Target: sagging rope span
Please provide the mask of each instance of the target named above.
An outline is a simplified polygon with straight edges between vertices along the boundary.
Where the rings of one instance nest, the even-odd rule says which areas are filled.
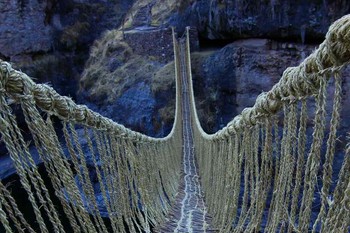
[[[339,121],[341,94],[341,80],[340,71],[350,60],[350,16],[345,16],[331,26],[325,40],[316,51],[297,67],[287,69],[278,83],[270,91],[259,96],[254,107],[246,109],[215,135],[207,135],[201,128],[196,111],[192,83],[188,34],[185,54],[186,66],[179,66],[179,51],[174,38],[176,89],[176,114],[173,129],[166,138],[156,139],[132,131],[58,94],[48,86],[35,83],[23,73],[13,69],[9,63],[0,62],[0,132],[31,206],[31,212],[35,219],[34,223],[29,223],[28,216],[18,205],[10,189],[0,182],[0,220],[5,232],[149,232],[167,222],[168,215],[175,202],[181,180],[182,154],[182,100],[187,93],[190,100],[194,148],[208,212],[212,217],[213,228],[221,232],[308,232],[347,232],[350,224],[350,146],[346,148],[336,184],[332,184],[333,165]],[[31,154],[27,140],[19,127],[11,107],[12,101],[20,106],[36,150],[44,164],[54,191],[50,191]],[[332,75],[334,80],[333,102],[329,132],[325,139],[326,121],[326,104],[328,80]],[[187,92],[181,92],[181,73],[187,74],[189,87]],[[315,209],[313,203],[318,194],[321,200],[321,206]],[[313,116],[312,136],[307,133],[311,128],[309,120]],[[89,173],[95,170],[97,186]],[[315,111],[310,107],[313,100],[316,104]],[[59,207],[65,215],[64,221],[59,211]]]
[[[244,109],[242,113],[234,118],[226,127],[211,136],[202,131],[196,111],[193,93],[191,102],[193,106],[195,143],[201,178],[209,213],[214,213],[214,225],[221,229],[220,232],[257,232],[262,229],[267,232],[346,232],[350,230],[349,198],[350,194],[350,145],[342,152],[344,159],[336,185],[332,184],[333,166],[340,115],[340,104],[342,95],[340,70],[350,62],[350,16],[348,15],[335,22],[330,28],[323,43],[297,67],[287,68],[279,81],[269,92],[259,95],[253,107]],[[326,102],[327,94],[333,95],[333,103],[328,138],[325,140],[326,120]],[[334,77],[333,93],[327,93],[328,79]],[[322,206],[314,208],[314,200],[318,195]],[[314,124],[311,138],[310,133],[312,127],[308,122],[312,116]],[[312,110],[314,102],[316,107]],[[282,108],[283,117],[280,113]]]

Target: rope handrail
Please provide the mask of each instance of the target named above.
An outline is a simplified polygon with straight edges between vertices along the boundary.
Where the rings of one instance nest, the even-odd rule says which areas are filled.
[[[166,223],[175,214],[170,211],[177,203],[181,203],[181,216],[174,231],[187,232],[195,223],[204,233],[218,228],[220,233],[259,232],[348,232],[350,221],[348,211],[350,204],[350,144],[346,145],[342,166],[335,168],[333,161],[336,156],[338,129],[340,122],[342,90],[340,70],[350,62],[350,15],[338,20],[331,26],[324,42],[298,66],[287,68],[279,82],[268,92],[260,94],[252,108],[246,108],[223,129],[211,135],[204,132],[198,119],[193,90],[189,38],[189,28],[186,29],[186,41],[182,38],[177,40],[173,29],[173,38],[175,61],[176,99],[175,119],[171,133],[163,138],[153,138],[131,130],[59,94],[48,85],[35,83],[25,74],[12,68],[10,64],[0,60],[0,134],[30,203],[35,223],[27,221],[8,187],[0,181],[0,222],[7,233],[12,233],[13,229],[19,232],[104,232],[149,232]],[[44,165],[53,190],[49,190],[34,160],[30,145],[18,123],[10,105],[13,101],[20,105],[32,144]],[[328,107],[327,93],[333,97],[329,125],[326,119]],[[51,115],[59,117],[61,129],[55,128]],[[59,207],[68,219],[66,224],[61,220]],[[330,74],[334,75],[334,83],[327,82]],[[316,197],[320,199],[320,206],[314,207]],[[333,172],[339,174],[335,181]],[[307,121],[313,117],[312,125]],[[101,196],[98,203],[96,194]],[[185,198],[178,201],[182,194]]]
[[[212,225],[222,233],[257,232],[348,232],[350,228],[350,214],[345,214],[350,208],[350,177],[349,173],[350,163],[349,144],[345,146],[338,138],[345,138],[344,130],[339,130],[341,119],[342,83],[340,72],[350,61],[350,14],[338,20],[331,25],[324,41],[317,49],[298,66],[287,68],[278,83],[273,86],[271,90],[260,94],[252,108],[246,108],[229,122],[227,126],[213,134],[207,134],[201,126],[197,113],[192,83],[189,42],[188,33],[186,46],[187,72],[190,85],[189,89],[192,107],[194,139],[194,145],[208,212],[213,216]],[[328,82],[331,75],[335,82]]]
[[[168,140],[172,137],[179,121],[179,93],[176,94],[176,103],[174,123],[171,132],[163,138],[154,138],[129,129],[98,113],[90,109],[85,105],[78,105],[69,97],[59,95],[53,88],[45,84],[37,84],[23,72],[13,69],[10,63],[0,60],[0,89],[7,95],[16,102],[20,102],[24,98],[33,98],[38,107],[49,114],[54,115],[63,120],[74,122],[87,126],[102,130],[112,131],[116,134],[125,137],[133,138],[138,141],[151,142],[160,142]],[[177,73],[178,68],[175,64],[175,73]],[[175,35],[173,32],[173,40],[175,41]],[[179,91],[180,87],[175,90]],[[179,85],[177,81],[175,85]]]
[[[147,232],[155,225],[159,225],[165,221],[170,207],[175,201],[181,177],[182,131],[181,91],[178,59],[179,53],[175,33],[173,33],[175,62],[176,102],[174,123],[171,131],[165,138],[154,138],[131,130],[91,110],[87,106],[76,104],[71,98],[59,95],[52,87],[44,84],[37,84],[24,73],[12,68],[11,64],[0,60],[0,127],[1,145],[5,147],[18,176],[21,186],[25,191],[32,209],[31,213],[35,221],[27,222],[27,216],[23,216],[22,207],[18,207],[14,195],[0,177],[0,231],[5,228],[6,233],[12,233],[13,228],[19,232],[54,232],[58,233],[71,232],[93,233],[98,232],[141,232],[142,228]],[[12,103],[17,104],[27,128],[25,133],[13,112]],[[42,175],[35,157],[39,157],[39,163],[44,165],[46,173]],[[66,216],[67,221],[63,223],[62,215]],[[44,180],[46,176],[49,180],[50,186]],[[101,218],[108,217],[108,224]],[[59,117],[54,123],[52,116]]]
[[[196,118],[197,124],[203,136],[208,139],[216,139],[223,138],[234,135],[238,131],[246,127],[252,127],[259,121],[273,115],[281,109],[284,101],[292,101],[296,99],[301,99],[317,93],[320,85],[320,78],[326,78],[328,73],[333,73],[340,70],[345,66],[350,63],[350,15],[346,15],[336,21],[331,25],[323,43],[299,65],[295,67],[290,67],[285,70],[279,82],[273,86],[270,91],[261,93],[257,98],[253,107],[245,108],[242,113],[233,118],[224,128],[213,134],[208,134],[202,129],[197,116]]]

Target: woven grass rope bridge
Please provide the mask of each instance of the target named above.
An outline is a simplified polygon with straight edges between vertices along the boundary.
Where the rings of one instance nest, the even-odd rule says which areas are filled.
[[[350,146],[344,146],[341,169],[336,170],[333,165],[336,150],[343,92],[342,87],[342,70],[350,62],[350,16],[345,16],[332,24],[323,43],[298,66],[287,68],[278,83],[269,91],[259,95],[254,106],[245,109],[224,128],[212,135],[206,134],[199,123],[193,93],[188,29],[184,38],[177,39],[173,34],[175,60],[176,102],[175,120],[171,133],[163,138],[153,138],[130,130],[63,96],[47,85],[35,83],[25,74],[12,68],[8,62],[0,61],[0,130],[1,138],[16,169],[25,198],[30,208],[23,209],[10,185],[0,182],[0,229],[7,233],[20,232],[185,232],[322,232],[349,233],[350,217]],[[16,119],[13,108],[23,116],[28,133],[23,131]],[[40,170],[33,157],[33,152],[29,147],[33,147],[44,165],[45,174]],[[96,177],[91,177],[90,170],[95,170]],[[329,98],[332,106],[326,106]],[[80,145],[83,139],[86,146]],[[320,204],[315,206],[316,198]]]

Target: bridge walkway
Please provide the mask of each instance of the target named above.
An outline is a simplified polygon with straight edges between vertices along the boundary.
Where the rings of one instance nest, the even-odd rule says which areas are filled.
[[[180,82],[181,84],[182,96],[181,100],[183,121],[182,127],[183,137],[183,162],[182,173],[183,179],[180,184],[179,191],[175,204],[170,212],[169,219],[158,231],[164,233],[169,232],[189,233],[214,232],[210,227],[210,221],[211,219],[207,212],[207,208],[204,199],[203,192],[201,188],[197,162],[195,156],[195,149],[193,141],[192,117],[191,112],[188,69],[186,59],[186,41],[180,38],[179,45],[179,56],[178,56],[181,78]]]

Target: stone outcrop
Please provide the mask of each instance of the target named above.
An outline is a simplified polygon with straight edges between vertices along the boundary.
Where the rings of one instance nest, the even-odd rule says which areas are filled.
[[[159,85],[150,92],[149,98],[151,102],[161,97],[161,104],[155,106],[151,120],[149,124],[162,122],[169,129],[172,123],[170,114],[164,114],[165,109],[169,110],[174,108],[169,105],[171,96],[166,94],[168,89],[173,87],[173,74],[160,76],[165,64],[172,60],[172,54],[170,30],[163,30],[167,26],[174,26],[179,35],[184,31],[186,26],[191,25],[198,33],[198,44],[191,45],[193,52],[205,48],[204,52],[193,53],[194,65],[193,63],[195,87],[198,99],[199,112],[206,118],[204,124],[207,132],[213,132],[222,127],[245,107],[252,105],[257,95],[262,91],[267,91],[280,77],[284,69],[289,66],[298,64],[312,50],[313,46],[306,46],[302,44],[318,44],[328,29],[330,23],[350,10],[346,2],[341,0],[336,3],[330,3],[323,1],[296,2],[275,0],[263,3],[254,1],[221,1],[217,0],[205,1],[188,0],[181,1],[139,0],[133,6],[125,18],[123,26],[119,28],[119,32],[124,31],[124,40],[116,39],[109,44],[105,42],[96,46],[107,47],[119,40],[126,43],[134,55],[140,56],[152,67],[149,72],[145,71],[141,76],[132,71],[127,74],[120,68],[108,71],[106,64],[118,64],[114,61],[122,60],[127,64],[134,64],[134,56],[127,58],[122,54],[111,53],[112,55],[103,58],[104,62],[97,62],[91,58],[87,65],[87,71],[92,67],[104,67],[105,72],[95,72],[85,73],[81,82],[81,91],[90,103],[95,103],[98,109],[114,109],[114,104],[118,102],[118,108],[122,108],[123,102],[119,101],[124,92],[128,92],[128,88],[150,82],[162,83],[157,78],[167,80],[159,92]],[[117,121],[138,130],[141,121],[152,116],[144,111],[147,115],[137,115],[133,121],[138,123],[134,126],[122,118]],[[141,131],[151,135],[162,135],[159,126],[153,125],[148,126],[143,125]],[[129,83],[127,88],[118,81],[114,83],[108,81],[101,85],[101,79],[111,80],[113,75],[119,80],[126,79],[121,83]],[[106,93],[101,86],[109,87],[112,91],[105,99]],[[114,111],[102,111],[107,113],[109,117],[116,118]],[[219,47],[226,44],[221,50],[215,51]],[[141,70],[145,67],[144,63],[140,63]],[[262,37],[267,39],[248,39]],[[164,43],[165,38],[170,41]],[[165,70],[170,70],[168,65]],[[93,78],[88,78],[91,73]]]
[[[153,57],[161,62],[168,62],[173,61],[174,53],[173,48],[173,44],[172,31],[170,28],[154,27],[148,27],[144,26],[142,27],[137,27],[133,29],[124,31],[123,39],[132,49],[135,53],[147,57]],[[198,32],[195,27],[190,30],[191,42],[191,48],[195,51],[199,50]]]
[[[305,41],[311,42],[323,40],[325,34],[331,22],[350,12],[350,5],[347,0],[325,1],[295,1],[273,0],[264,1],[246,0],[216,0],[204,1],[188,0],[183,2],[183,7],[170,17],[169,23],[175,25],[180,28],[190,25],[198,28],[200,36],[205,39],[216,40],[230,40],[255,37],[304,42]]]
[[[204,128],[207,132],[212,133],[225,126],[233,117],[241,112],[244,108],[253,106],[256,98],[261,92],[265,92],[270,90],[274,84],[278,82],[284,70],[288,67],[298,65],[314,50],[316,46],[293,43],[281,42],[263,39],[251,39],[237,41],[226,46],[219,50],[202,52],[192,54],[192,63],[194,84],[196,101],[199,112],[200,119]],[[342,115],[345,120],[346,114],[350,112],[350,106],[347,104],[350,98],[344,94],[343,101]],[[350,71],[348,68],[344,73],[343,87],[345,92],[350,87],[349,81],[345,78]],[[350,130],[349,123],[343,120],[340,127],[344,134]],[[332,94],[328,98],[328,109],[330,112],[332,101]],[[312,106],[309,111],[312,112],[313,108]],[[310,125],[313,123],[310,118]]]
[[[79,80],[89,53],[93,41],[100,37],[105,30],[119,27],[125,14],[134,2],[134,0],[117,0],[111,1],[97,0],[0,0],[0,59],[13,63],[13,67],[26,73],[40,83],[48,83],[54,87],[60,94],[70,96],[75,99]],[[22,115],[18,114],[17,119],[24,132],[28,129],[24,125],[24,120]],[[0,157],[6,153],[3,142],[0,141]],[[22,112],[14,108],[16,114]]]
[[[4,0],[0,2],[0,58],[13,63],[15,67],[27,73],[39,82],[49,82],[62,94],[74,97],[77,90],[77,82],[82,71],[89,52],[89,48],[95,39],[97,39],[105,30],[119,27],[127,10],[128,10],[134,1],[124,0],[109,1],[99,0]]]
[[[83,102],[104,115],[128,127],[143,133],[160,136],[169,132],[172,126],[172,122],[168,124],[162,123],[161,117],[158,110],[163,108],[167,103],[172,103],[175,98],[175,91],[172,86],[165,90],[169,93],[163,96],[161,94],[162,87],[156,84],[155,77],[160,77],[159,73],[168,62],[173,59],[173,48],[169,41],[165,42],[163,51],[166,56],[162,56],[162,49],[152,45],[152,40],[148,37],[151,31],[134,30],[124,34],[126,39],[124,39],[121,31],[114,30],[105,34],[103,38],[95,43],[80,82],[79,100]],[[174,69],[170,70],[167,75],[174,78]],[[166,35],[171,38],[170,31],[165,31]],[[161,35],[159,31],[155,31],[153,35]],[[151,36],[154,42],[157,37]],[[147,43],[140,43],[144,40]]]
[[[5,0],[0,2],[0,20],[1,24],[0,29],[0,54],[5,58],[12,57],[21,54],[40,52],[44,53],[49,51],[51,49],[53,37],[52,32],[52,26],[45,24],[45,15],[46,1],[13,1]]]
[[[175,97],[173,54],[171,32],[168,26],[175,26],[179,36],[189,24],[193,29],[192,59],[193,77],[198,109],[203,126],[207,132],[214,132],[223,126],[245,107],[252,105],[257,95],[262,91],[267,91],[279,78],[286,67],[297,64],[313,50],[314,46],[306,44],[318,44],[326,32],[331,22],[350,11],[347,0],[327,1],[290,1],[272,0],[268,1],[216,0],[205,1],[193,0],[140,0],[136,1],[122,0],[111,1],[99,0],[41,0],[17,1],[5,0],[0,2],[0,58],[14,62],[16,67],[36,78],[36,82],[49,82],[61,94],[70,96],[124,125],[138,131],[155,136],[164,136],[170,131],[173,121]],[[350,114],[350,110],[345,107],[342,112]],[[343,121],[344,127],[350,128],[347,121]],[[118,29],[106,32],[101,36],[106,29]],[[78,85],[80,90],[76,96]]]
[[[15,1],[5,0],[0,3],[0,18],[2,23],[0,29],[0,57],[15,63],[15,67],[26,72],[40,82],[50,82],[59,93],[76,97],[77,86],[84,64],[88,57],[89,48],[95,39],[106,29],[119,28],[119,32],[124,31],[124,41],[133,55],[139,56],[135,61],[135,56],[128,57],[128,53],[119,54],[119,49],[107,55],[106,64],[107,73],[115,75],[128,63],[136,65],[138,61],[141,68],[152,67],[142,70],[143,74],[124,73],[126,86],[117,87],[100,73],[93,73],[91,78],[81,80],[81,95],[78,100],[82,102],[87,101],[98,109],[108,109],[114,97],[113,103],[118,103],[118,109],[123,103],[118,99],[134,85],[148,85],[148,96],[153,99],[157,95],[162,97],[161,103],[154,109],[153,118],[157,119],[161,115],[164,122],[171,122],[164,109],[171,109],[165,102],[170,102],[170,97],[159,92],[153,92],[153,82],[164,65],[172,60],[171,35],[167,26],[174,26],[179,34],[184,31],[185,26],[191,25],[195,30],[192,48],[196,51],[201,46],[207,46],[208,41],[215,41],[209,45],[220,46],[241,38],[265,38],[308,43],[312,41],[319,42],[323,37],[330,23],[350,10],[346,0],[329,1],[288,1],[272,0],[264,2],[235,0],[231,1],[219,0],[202,1],[194,0],[173,1],[169,0],[137,0],[127,15],[126,12],[134,2],[123,0],[113,1],[95,0],[91,1],[79,0],[45,0]],[[195,78],[206,77],[204,83],[207,95],[218,105],[210,104],[205,107],[208,111],[224,114],[219,119],[211,118],[208,130],[218,128],[241,108],[235,103],[239,100],[246,102],[254,97],[247,96],[247,86],[224,81],[245,74],[251,74],[259,77],[263,74],[246,67],[232,73],[233,65],[228,58],[237,59],[248,66],[250,60],[244,60],[244,49],[233,50],[234,44],[207,59],[204,65],[205,69],[198,68]],[[159,135],[159,128],[151,125],[159,120],[150,120],[146,128]],[[238,88],[234,100],[224,100],[225,96],[232,97],[232,87]],[[140,125],[141,120],[151,116],[141,114],[135,124]],[[274,73],[275,66],[268,66],[266,73]],[[292,58],[283,66],[279,66],[281,70],[294,62]],[[118,90],[117,95],[108,94],[108,89]],[[280,50],[292,51],[285,42],[285,47]],[[94,63],[90,58],[87,69]],[[114,41],[109,41],[108,46],[113,47]],[[268,64],[258,64],[266,68]],[[134,123],[124,123],[131,127]],[[116,112],[109,110],[101,110],[105,112]],[[220,76],[213,76],[214,71]],[[273,74],[274,78],[281,75]],[[230,110],[235,107],[234,113]],[[158,113],[159,108],[163,113]],[[229,108],[224,107],[227,103]]]

